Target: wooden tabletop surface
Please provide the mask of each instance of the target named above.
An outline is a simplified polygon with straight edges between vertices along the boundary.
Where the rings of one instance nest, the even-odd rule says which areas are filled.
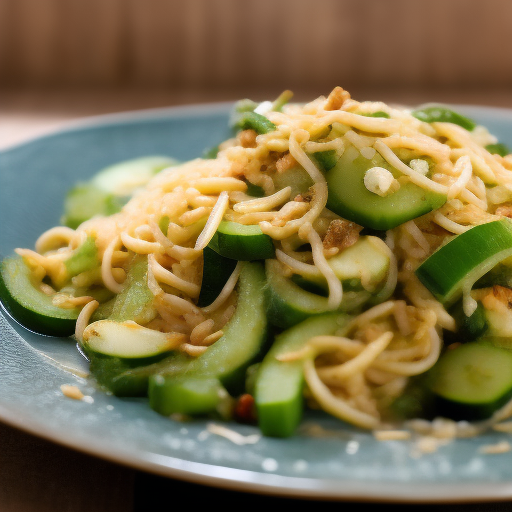
[[[0,423],[0,512],[87,512],[155,511],[156,507],[174,508],[181,495],[198,505],[218,503],[224,506],[246,507],[249,502],[255,506],[282,505],[296,508],[321,506],[323,510],[338,510],[341,504],[334,502],[313,502],[248,494],[217,489],[157,476],[119,465],[66,448]],[[198,96],[191,92],[176,95],[163,91],[51,92],[0,92],[0,147],[5,147],[59,127],[71,120],[86,116],[119,111],[168,106],[179,104],[237,99],[228,92]],[[512,94],[508,91],[499,90],[485,93],[475,91],[461,92],[439,91],[430,97],[423,91],[400,95],[400,91],[388,92],[384,99],[407,104],[419,103],[430,99],[455,103],[488,105],[512,108]],[[502,512],[511,510],[512,502],[490,502],[484,503],[436,505],[435,510],[449,512]],[[375,504],[380,511],[411,508],[405,505]],[[361,507],[356,503],[344,503],[344,509],[350,511]],[[414,510],[433,511],[434,506],[416,506]],[[376,98],[370,91],[368,97]]]

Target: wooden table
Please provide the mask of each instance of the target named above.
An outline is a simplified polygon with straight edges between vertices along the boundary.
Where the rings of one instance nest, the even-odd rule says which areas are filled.
[[[83,512],[87,511],[100,512],[155,511],[157,507],[174,508],[181,494],[196,505],[218,504],[223,507],[244,508],[250,503],[262,508],[272,505],[296,508],[321,506],[323,510],[337,510],[341,507],[348,511],[359,509],[362,505],[354,503],[313,502],[240,493],[211,488],[152,475],[77,452],[60,446],[0,423],[0,512]],[[0,92],[0,148],[59,127],[71,120],[80,117],[118,111],[165,106],[177,104],[236,99],[229,91],[198,96],[191,92],[179,94],[162,91],[60,92],[28,92]],[[383,100],[412,104],[430,100],[499,106],[512,108],[512,96],[509,91],[495,91],[491,93],[438,91],[429,96],[424,91],[402,94],[398,91],[388,91]],[[512,502],[462,505],[436,505],[434,510],[449,512],[502,512],[511,510]],[[407,505],[375,504],[378,510],[409,510]],[[433,511],[435,506],[417,506],[414,510]],[[362,97],[377,98],[371,91],[361,91]]]

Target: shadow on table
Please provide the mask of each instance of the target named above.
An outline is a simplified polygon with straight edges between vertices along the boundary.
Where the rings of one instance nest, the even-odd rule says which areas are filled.
[[[339,511],[347,512],[360,511],[366,504],[359,502],[347,502],[295,499],[231,491],[174,480],[137,471],[135,475],[134,492],[134,512],[150,512],[175,509],[179,506],[187,508],[201,506],[210,509],[218,506],[228,510],[234,510],[243,512],[249,509],[261,512],[271,507],[294,511],[307,510],[312,511],[321,508],[322,512]],[[410,510],[417,512],[489,512],[510,512],[512,508],[512,502],[491,502],[491,503],[415,505],[405,504],[379,504],[371,503],[371,507],[379,512],[404,512]],[[179,501],[185,505],[178,505]]]

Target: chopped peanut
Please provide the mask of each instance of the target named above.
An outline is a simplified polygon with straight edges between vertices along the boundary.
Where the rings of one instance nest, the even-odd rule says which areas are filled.
[[[237,135],[237,140],[240,145],[245,148],[252,148],[256,147],[256,138],[258,134],[255,130],[250,129],[241,131]]]
[[[324,249],[330,249],[335,247],[341,250],[342,249],[349,247],[355,244],[359,237],[359,233],[362,229],[362,227],[352,222],[342,219],[336,219],[330,222],[327,232],[323,240],[323,245]]]
[[[495,214],[499,216],[503,216],[505,217],[512,218],[512,204],[508,203],[502,205],[497,208]]]
[[[278,173],[281,173],[292,168],[297,165],[297,163],[293,156],[289,153],[287,153],[279,159],[276,163],[276,169]]]
[[[328,98],[325,106],[325,110],[337,110],[341,108],[345,102],[345,101],[350,99],[350,93],[341,87],[338,86],[333,89]]]

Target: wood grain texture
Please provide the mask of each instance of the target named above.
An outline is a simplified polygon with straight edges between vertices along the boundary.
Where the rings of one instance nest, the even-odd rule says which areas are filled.
[[[124,467],[82,454],[40,439],[0,423],[0,511],[5,512],[65,512],[130,512],[133,508],[133,489],[135,471]]]
[[[108,87],[127,86],[164,87],[174,90],[193,88],[203,90],[273,86],[277,89],[316,88],[338,83],[350,89],[364,84],[379,87],[512,87],[512,1],[506,0],[281,0],[0,0],[0,85],[4,87]]]

